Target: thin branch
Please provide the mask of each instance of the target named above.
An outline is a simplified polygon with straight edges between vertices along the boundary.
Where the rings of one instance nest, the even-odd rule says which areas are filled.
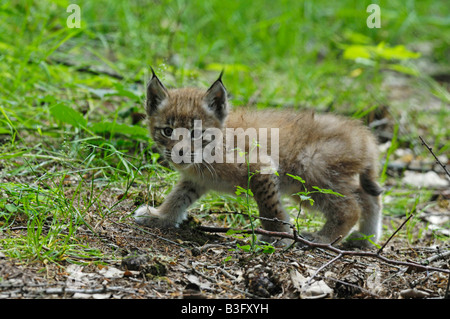
[[[218,232],[225,233],[231,230],[235,230],[245,234],[252,234],[252,233],[274,237],[286,238],[305,244],[310,247],[315,248],[320,248],[334,252],[339,255],[346,256],[358,256],[378,259],[389,264],[401,266],[405,266],[418,271],[435,271],[450,274],[450,269],[444,269],[423,265],[413,262],[407,262],[390,259],[381,255],[376,252],[364,251],[358,251],[342,250],[329,244],[312,242],[299,236],[283,232],[268,231],[263,229],[245,230],[234,229],[225,227],[218,227],[198,226],[196,229],[207,232]]]
[[[397,229],[389,238],[382,246],[377,252],[377,254],[380,254],[385,247],[390,241],[407,222],[413,217],[413,214],[411,214]]]
[[[446,165],[443,164],[434,153],[432,149],[424,140],[420,135],[419,137],[422,142],[422,143],[434,157],[437,163],[438,164],[443,168],[449,178],[450,178],[450,172],[447,170]]]
[[[342,239],[343,236],[341,235],[339,235],[335,240],[330,243],[331,246],[338,242]]]
[[[438,254],[428,258],[422,263],[427,264],[428,264],[434,261],[445,258],[450,256],[450,251],[448,251],[443,253],[439,252]]]
[[[342,257],[343,257],[343,254],[338,254],[336,257],[324,264],[316,270],[316,272],[311,276],[307,282],[307,284],[310,284],[314,278],[318,275],[318,273]]]
[[[218,212],[213,211],[208,213],[211,214],[228,214],[241,215],[250,218],[256,219],[273,222],[276,222],[287,225],[291,227],[293,227],[293,225],[289,222],[276,218],[270,218],[254,215],[249,215],[249,214],[236,211],[216,211]]]

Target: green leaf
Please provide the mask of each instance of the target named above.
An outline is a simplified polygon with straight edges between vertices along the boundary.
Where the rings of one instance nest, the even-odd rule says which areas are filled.
[[[275,248],[271,245],[269,244],[267,245],[263,245],[262,248],[262,252],[266,254],[270,254],[275,252]]]
[[[287,173],[286,175],[294,179],[299,181],[304,184],[305,182],[306,181],[301,178],[301,177],[293,175]]]
[[[240,186],[236,186],[237,190],[236,188],[235,194],[238,195],[245,194],[251,196],[253,196],[253,194],[251,190],[250,189],[246,189]]]
[[[14,153],[1,153],[0,155],[0,159],[9,159],[19,157],[23,156],[22,155],[27,153],[26,149],[25,151],[21,151]]]
[[[345,46],[343,56],[345,59],[356,60],[368,60],[376,58],[380,59],[389,60],[402,60],[415,59],[420,57],[420,53],[414,52],[407,49],[402,45],[398,45],[394,47],[389,47],[383,41],[376,46],[370,45],[360,45],[358,44]]]
[[[252,251],[251,250],[251,245],[241,245],[237,244],[237,247],[242,250],[246,252]]]
[[[340,197],[344,197],[345,196],[341,194],[333,191],[329,189],[322,189],[316,186],[311,187],[314,189],[315,189],[321,193],[328,194],[330,194],[335,195]]]
[[[368,59],[372,58],[371,57],[371,46],[361,45],[348,45],[344,50],[343,57],[346,59],[355,60],[359,58]]]
[[[390,69],[398,72],[403,73],[408,75],[417,76],[420,74],[418,71],[410,67],[404,65],[398,64],[391,64],[387,66]]]
[[[10,134],[11,132],[11,130],[10,129],[0,128],[0,135],[6,134]]]
[[[363,34],[347,30],[347,31],[344,32],[344,37],[349,41],[352,43],[357,44],[367,44],[371,43],[371,38]]]
[[[58,103],[50,108],[50,113],[55,120],[60,121],[64,123],[69,124],[75,127],[86,127],[87,121],[81,113],[68,106],[63,103]]]
[[[18,208],[13,204],[6,204],[5,207],[10,213],[14,213],[17,212]]]
[[[402,45],[398,45],[394,47],[387,47],[384,42],[381,42],[374,50],[375,53],[381,58],[388,60],[400,60],[415,59],[420,57],[420,53],[414,52],[408,50]]]
[[[228,72],[232,73],[237,72],[235,73],[242,72],[246,72],[250,70],[248,66],[241,64],[227,64],[211,63],[206,66],[207,71],[208,70],[217,71],[219,72],[223,70],[226,70],[227,74]]]
[[[312,198],[309,196],[299,194],[300,199],[303,201],[309,200]]]
[[[314,204],[314,198],[313,200],[310,196],[304,195],[305,193],[300,192],[295,194],[300,197],[301,202],[305,201],[309,201],[310,205],[313,206]]]

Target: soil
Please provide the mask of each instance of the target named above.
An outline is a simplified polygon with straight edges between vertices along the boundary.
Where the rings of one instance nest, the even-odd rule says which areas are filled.
[[[190,299],[194,298],[223,299],[254,299],[267,298],[276,299],[359,298],[363,299],[440,298],[448,297],[449,274],[441,271],[418,271],[410,267],[393,265],[375,258],[359,257],[344,257],[331,262],[336,254],[325,249],[277,249],[271,253],[249,253],[236,248],[240,240],[224,234],[202,232],[196,229],[199,222],[192,218],[178,229],[163,230],[138,227],[129,219],[114,216],[95,226],[95,234],[86,228],[80,228],[77,233],[90,247],[99,249],[106,256],[116,256],[110,260],[104,260],[100,263],[68,256],[67,261],[60,263],[12,260],[0,253],[0,298],[7,299],[25,298],[30,299],[42,298],[49,299]],[[393,260],[412,261],[447,270],[449,269],[449,245],[432,245],[430,236],[425,235],[422,242],[407,245],[405,240],[394,237],[384,249],[382,255]],[[26,229],[18,227],[15,234],[25,233]],[[400,219],[389,221],[390,225],[402,223]]]

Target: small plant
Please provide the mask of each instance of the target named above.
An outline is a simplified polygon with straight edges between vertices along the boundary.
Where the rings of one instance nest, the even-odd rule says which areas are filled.
[[[250,172],[250,166],[248,158],[246,158],[247,170],[247,176],[248,174],[247,183],[247,189],[243,188],[244,187],[237,186],[237,188],[235,194],[238,196],[245,194],[246,206],[247,207],[248,215],[250,219],[250,226],[252,231],[251,238],[251,244],[248,250],[246,251],[250,251],[255,252],[255,248],[256,236],[254,232],[255,226],[254,227],[253,212],[250,203],[250,198],[253,197],[253,193],[250,189],[250,184],[251,178],[258,172]],[[245,152],[241,151],[239,151],[239,156],[245,156],[246,154]]]
[[[302,213],[303,213],[303,209],[302,204],[305,202],[309,202],[309,205],[312,206],[314,205],[314,200],[311,195],[316,193],[329,194],[341,197],[345,196],[329,189],[322,189],[316,186],[312,186],[313,190],[314,191],[309,191],[306,186],[306,181],[301,178],[301,177],[295,175],[289,174],[285,174],[288,176],[298,181],[302,184],[304,190],[296,193],[293,195],[297,195],[300,199],[300,202],[298,212],[296,219],[296,223],[297,231],[300,231],[299,218]]]
[[[373,45],[369,43],[355,43],[348,45],[344,45],[343,55],[344,59],[353,60],[363,67],[370,68],[377,72],[382,68],[393,70],[402,73],[415,76],[419,74],[415,69],[400,62],[420,58],[420,53],[410,51],[403,45],[399,45],[392,47],[383,42],[381,42],[377,45]],[[360,68],[358,73],[355,72],[354,75],[358,74],[363,71]],[[371,40],[367,39],[365,42],[369,42]]]
[[[268,243],[260,241],[256,241],[255,238],[256,238],[254,234],[243,234],[241,230],[229,230],[226,234],[234,237],[238,239],[245,239],[251,237],[251,244],[241,245],[236,243],[236,248],[231,249],[228,251],[238,251],[257,254],[257,253],[270,254],[276,251],[275,250],[274,246]],[[225,261],[229,260],[232,257],[226,257]]]
[[[248,176],[247,181],[247,189],[237,185],[235,193],[238,196],[245,194],[245,203],[250,221],[250,225],[252,234],[240,234],[240,238],[250,237],[250,245],[241,245],[237,244],[237,249],[245,252],[260,253],[272,253],[276,250],[273,246],[267,243],[259,241],[255,233],[255,228],[253,214],[254,214],[252,206],[250,202],[251,197],[253,197],[253,194],[250,188],[250,184],[251,180],[254,175],[259,173],[259,171],[252,172],[250,169],[250,164],[247,156],[247,153],[242,151],[243,150],[236,149],[241,157],[246,157],[247,173]],[[260,145],[255,141],[253,141],[251,152]],[[229,235],[235,235],[241,232],[238,231],[231,231]]]

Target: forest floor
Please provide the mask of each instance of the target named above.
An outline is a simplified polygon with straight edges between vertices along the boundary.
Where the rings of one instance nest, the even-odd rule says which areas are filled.
[[[291,248],[287,250],[277,249],[270,254],[264,253],[254,254],[236,249],[236,239],[224,235],[207,233],[193,229],[191,225],[185,225],[178,229],[162,231],[155,229],[142,229],[131,223],[123,222],[119,218],[97,221],[96,233],[81,228],[77,231],[79,240],[107,255],[121,251],[123,256],[102,264],[85,264],[90,261],[85,257],[80,265],[73,258],[71,263],[58,263],[25,262],[0,256],[0,298],[93,298],[97,299],[116,298],[153,298],[174,299],[197,298],[315,298],[443,298],[448,292],[448,259],[450,248],[448,244],[430,245],[431,233],[422,234],[422,240],[409,244],[403,239],[393,238],[382,252],[382,256],[394,261],[416,263],[420,265],[439,268],[443,271],[425,271],[414,267],[394,264],[373,257],[345,256],[331,263],[337,254],[322,248],[308,249]],[[25,228],[15,227],[12,233],[16,236],[24,236]],[[425,227],[425,222],[418,222],[416,228]]]

